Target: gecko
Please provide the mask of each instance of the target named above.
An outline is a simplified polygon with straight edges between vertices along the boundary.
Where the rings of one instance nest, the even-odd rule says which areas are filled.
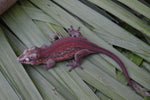
[[[68,30],[69,37],[63,37],[53,42],[52,43],[50,46],[45,45],[45,44],[40,47],[34,46],[28,49],[23,50],[25,51],[16,59],[21,63],[35,65],[43,64],[43,68],[48,70],[49,69],[53,67],[56,63],[57,62],[72,59],[74,58],[74,60],[72,60],[70,64],[67,64],[67,66],[70,66],[69,72],[71,72],[74,68],[79,67],[80,69],[84,69],[83,68],[81,65],[82,58],[86,56],[91,54],[102,53],[107,55],[115,60],[120,66],[131,88],[134,90],[133,86],[130,79],[127,71],[124,64],[123,63],[115,54],[93,43],[89,41],[84,37],[82,35],[79,31],[80,31],[80,27],[79,26],[77,30],[75,30],[72,25]]]

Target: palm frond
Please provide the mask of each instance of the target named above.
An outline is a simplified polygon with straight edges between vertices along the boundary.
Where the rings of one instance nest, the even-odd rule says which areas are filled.
[[[33,46],[37,46],[39,47],[43,44],[50,45],[49,41],[54,41],[54,33],[58,33],[61,38],[67,36],[66,29],[72,25],[76,28],[81,26],[81,33],[89,40],[104,48],[105,48],[117,55],[122,60],[126,67],[132,80],[138,83],[146,90],[150,90],[150,72],[149,68],[150,56],[150,47],[146,39],[141,39],[137,37],[137,34],[147,38],[149,38],[150,29],[148,24],[149,13],[150,9],[143,3],[135,0],[134,2],[120,0],[116,2],[111,0],[79,0],[81,1],[73,0],[19,0],[16,4],[5,13],[1,17],[2,24],[0,30],[0,82],[1,86],[0,93],[0,99],[7,100],[9,99],[14,100],[20,99],[31,100],[55,100],[74,100],[78,99],[82,100],[86,99],[93,100],[105,99],[124,100],[140,100],[149,95],[149,93],[135,93],[130,87],[126,85],[126,81],[118,64],[111,58],[103,54],[92,55],[83,60],[82,66],[84,70],[77,68],[73,72],[68,72],[69,68],[65,67],[67,62],[60,62],[53,68],[47,71],[40,66],[22,65],[18,63],[16,55],[20,55],[25,48],[29,48]],[[135,16],[135,10],[137,14],[142,14],[142,18]],[[119,24],[122,23],[133,30],[130,30]],[[126,7],[127,5],[130,9]]]

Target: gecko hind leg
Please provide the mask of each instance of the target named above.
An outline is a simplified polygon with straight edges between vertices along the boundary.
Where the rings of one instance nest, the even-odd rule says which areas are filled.
[[[69,70],[70,73],[74,68],[79,67],[81,69],[83,69],[83,67],[81,67],[81,65],[74,60],[70,62],[71,63],[66,65],[71,67]]]
[[[83,69],[83,67],[81,67],[81,62],[82,58],[90,54],[94,53],[94,52],[87,49],[83,49],[81,50],[76,53],[75,52],[74,59],[76,60],[74,60],[69,64],[66,65],[71,67],[69,70],[70,73],[74,68],[79,67],[81,69]]]

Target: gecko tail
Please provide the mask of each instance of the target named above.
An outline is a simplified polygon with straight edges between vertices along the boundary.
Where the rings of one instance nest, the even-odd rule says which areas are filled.
[[[136,91],[135,90],[132,83],[128,73],[122,61],[113,53],[103,48],[99,47],[99,49],[97,51],[101,53],[103,53],[109,56],[115,60],[120,66],[128,82],[128,83],[132,89],[132,90]]]

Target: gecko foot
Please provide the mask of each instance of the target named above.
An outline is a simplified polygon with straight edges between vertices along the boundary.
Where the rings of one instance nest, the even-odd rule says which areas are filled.
[[[71,67],[69,70],[70,73],[74,68],[79,67],[81,69],[82,69],[84,68],[80,66],[80,64],[73,60],[73,62],[72,60],[70,64],[68,64],[66,65]]]
[[[47,70],[50,68],[46,65],[43,65],[42,67]]]
[[[68,34],[72,36],[70,37],[82,37],[81,33],[78,31],[80,31],[80,27],[79,26],[77,30],[75,30],[72,25],[71,28],[68,29]]]

